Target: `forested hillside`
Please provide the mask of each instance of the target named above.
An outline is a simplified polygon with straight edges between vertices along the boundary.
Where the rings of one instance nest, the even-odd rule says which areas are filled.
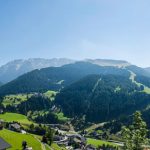
[[[143,76],[146,77],[150,77],[150,72],[144,69],[134,65],[129,65],[131,66],[126,66],[126,70],[127,69],[133,72],[137,75]]]
[[[96,122],[101,122],[106,121],[120,117],[123,115],[129,115],[133,113],[135,110],[141,109],[140,110],[145,108],[149,103],[150,95],[147,94],[142,92],[143,89],[134,83],[127,77],[118,76],[114,75],[91,75],[93,76],[88,76],[64,89],[56,96],[56,101],[57,105],[61,107],[66,116],[72,117],[76,116],[80,117],[85,115],[87,121]]]
[[[35,70],[26,74],[25,74],[10,82],[4,85],[0,88],[0,95],[11,94],[23,93],[36,92],[43,92],[49,90],[54,90],[58,91],[64,87],[90,74],[113,74],[117,75],[128,76],[128,78],[130,74],[127,70],[115,67],[104,67],[85,62],[76,62],[78,63],[66,65],[61,67],[52,67],[46,68],[39,70]]]
[[[81,119],[84,115],[86,121],[93,122],[98,122],[109,121],[120,117],[124,115],[128,116],[138,109],[143,111],[149,103],[150,96],[148,91],[150,86],[150,74],[143,69],[136,66],[113,67],[107,66],[102,66],[91,63],[85,62],[75,62],[77,63],[67,65],[60,67],[51,67],[33,71],[25,74],[10,82],[0,87],[0,95],[3,96],[13,94],[25,93],[27,94],[32,93],[29,97],[24,100],[12,99],[13,102],[4,98],[3,103],[5,105],[9,104],[6,108],[6,110],[21,113],[29,116],[29,117],[33,116],[36,121],[49,123],[49,121],[58,122],[57,113],[64,113],[66,117],[72,118],[76,117]],[[46,97],[42,94],[49,90],[58,91],[56,98],[56,100],[53,96],[53,102]],[[54,113],[51,109],[55,105],[59,111]],[[34,93],[41,93],[37,98]],[[113,63],[118,65],[118,61]],[[125,65],[127,62],[121,62]],[[14,103],[16,105],[9,105]]]
[[[141,76],[137,76],[136,78],[136,82],[137,81],[141,83],[150,88],[150,78],[149,77]]]

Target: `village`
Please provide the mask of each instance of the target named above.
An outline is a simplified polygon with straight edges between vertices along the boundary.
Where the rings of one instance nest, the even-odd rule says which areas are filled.
[[[57,124],[48,124],[45,126],[48,126],[52,128],[55,132],[55,133],[53,136],[53,143],[55,143],[61,147],[65,148],[67,150],[97,150],[97,149],[94,145],[88,144],[87,145],[87,141],[86,132],[78,133],[74,131],[68,130],[70,129],[65,126]],[[5,129],[10,130],[10,131],[19,133],[24,134],[30,134],[29,132],[24,129],[20,123],[16,122],[5,122],[5,121],[1,119],[0,122],[0,130],[4,130]],[[5,150],[9,148],[11,148],[11,144],[10,144],[3,139],[3,137],[1,137],[0,140],[0,150]],[[100,148],[98,149],[101,150],[110,150],[111,147],[111,150],[115,150],[117,146],[122,146],[122,144],[118,143],[116,143],[116,147],[111,146],[107,145],[103,145],[104,149]],[[25,150],[32,150],[32,147],[28,147],[28,143],[25,141],[21,141],[23,142],[19,144],[22,145],[22,149]],[[45,144],[48,145],[47,138],[44,136],[43,136],[40,142],[45,145]],[[94,134],[95,138],[98,137],[98,134]],[[54,148],[48,147],[52,150]],[[38,149],[40,150],[40,148]]]

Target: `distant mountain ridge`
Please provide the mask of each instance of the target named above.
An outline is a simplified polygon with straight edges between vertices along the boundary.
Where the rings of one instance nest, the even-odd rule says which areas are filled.
[[[0,67],[0,81],[3,83],[9,82],[9,81],[13,80],[19,76],[24,74],[25,73],[29,72],[33,70],[38,69],[50,67],[58,67],[75,62],[74,60],[63,58],[57,59],[59,58],[48,59],[38,58],[34,58],[32,59],[28,59],[26,60],[20,59],[9,62],[6,64]]]
[[[11,81],[24,74],[34,70],[39,69],[50,67],[60,67],[64,65],[71,64],[77,62],[81,62],[79,61],[66,58],[54,58],[50,59],[38,58],[32,58],[26,60],[20,59],[9,62],[6,64],[0,67],[0,82],[4,83],[4,84]],[[122,60],[100,59],[84,59],[86,60],[81,60],[82,62],[86,62],[100,66],[104,66],[104,67],[108,66],[110,67],[125,68],[133,66],[129,62]],[[149,72],[150,69],[145,69],[145,72],[142,72],[145,74],[146,71],[149,75],[150,70]],[[140,71],[143,71],[143,67],[142,70]]]
[[[132,65],[128,62],[123,60],[118,60],[104,59],[86,59],[85,61],[98,65],[103,66],[107,66],[120,67],[124,67]]]
[[[144,69],[147,71],[150,72],[150,67],[148,67]]]
[[[20,59],[8,62],[8,63],[0,67],[0,82],[5,83],[6,83],[15,79],[21,75],[22,75],[25,73],[32,71],[36,69],[40,69],[50,67],[59,67],[64,65],[69,64],[76,62],[76,61],[71,59],[65,58],[54,58],[50,59],[38,58],[31,58],[26,60]],[[86,59],[82,61],[88,62],[101,66],[107,66],[122,67],[130,65],[131,64],[125,61],[119,60],[100,59]]]

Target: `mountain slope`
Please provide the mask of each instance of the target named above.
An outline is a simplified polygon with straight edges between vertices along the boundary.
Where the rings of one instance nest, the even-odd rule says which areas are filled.
[[[51,59],[33,58],[34,59],[21,60],[23,59],[16,60],[9,62],[6,64],[0,67],[0,81],[4,83],[10,82],[11,81],[15,79],[21,75],[22,75],[25,73],[32,71],[36,69],[40,69],[50,67],[59,67],[64,65],[69,64],[76,62],[80,62],[74,60],[63,58],[58,59],[56,58]],[[132,66],[129,62],[121,60],[117,60],[101,59],[86,59],[82,61],[85,62],[87,62],[101,66],[110,66],[112,67],[123,68]],[[148,72],[147,70],[144,71]],[[150,75],[150,72],[149,73]]]
[[[134,65],[129,65],[131,66],[128,66],[125,68],[133,72],[137,75],[143,76],[146,77],[150,77],[150,72],[148,72],[148,71],[144,69]]]
[[[4,83],[8,82],[12,80],[25,73],[32,71],[32,70],[44,68],[54,66],[52,67],[57,67],[62,66],[66,64],[69,64],[74,62],[74,60],[67,59],[63,58],[59,59],[53,58],[55,59],[47,59],[37,58],[33,58],[35,59],[21,60],[23,59],[17,60],[15,60],[8,63],[7,64],[0,67],[0,81]]]
[[[148,67],[144,69],[147,71],[150,72],[150,67]]]
[[[13,80],[14,79],[25,73],[29,72],[33,70],[38,69],[50,67],[59,67],[68,64],[73,63],[76,61],[74,60],[63,58],[58,59],[56,58],[50,59],[34,58],[33,59],[21,60],[23,59],[16,60],[9,62],[6,64],[0,67],[0,81],[4,83],[6,83]],[[122,67],[128,66],[131,64],[125,61],[120,60],[116,60],[98,59],[86,59],[85,62],[89,62],[93,64],[96,64],[100,66],[105,66]]]
[[[85,116],[86,120],[86,121],[97,122],[102,122],[117,118],[121,116],[122,115],[128,115],[132,114],[135,110],[142,109],[144,109],[149,103],[150,95],[143,93],[141,89],[126,76],[122,77],[123,76],[113,75],[92,75],[86,77],[75,83],[63,89],[56,97],[56,103],[68,117],[76,117],[74,116],[80,117]]]
[[[118,75],[127,76],[129,77],[130,73],[126,70],[125,69],[121,69],[114,67],[104,67],[85,62],[78,62],[76,63],[67,65],[60,67],[52,67],[46,68],[39,70],[35,70],[26,74],[25,74],[10,82],[0,87],[0,94],[14,94],[18,93],[35,92],[40,92],[48,90],[59,90],[64,87],[78,80],[87,75],[92,74],[114,74]]]
[[[0,82],[0,86],[4,85],[2,84],[4,83]]]

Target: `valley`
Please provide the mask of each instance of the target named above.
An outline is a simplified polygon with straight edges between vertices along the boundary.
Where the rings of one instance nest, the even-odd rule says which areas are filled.
[[[24,139],[27,142],[29,147],[39,150],[57,150],[62,149],[66,150],[84,147],[84,149],[90,148],[95,149],[107,147],[114,149],[122,149],[123,143],[121,132],[123,126],[128,126],[133,118],[133,114],[138,110],[142,113],[143,117],[147,124],[148,129],[150,129],[149,111],[150,99],[150,87],[148,83],[150,82],[150,74],[144,69],[137,67],[125,62],[120,61],[121,64],[112,61],[100,60],[99,64],[98,60],[92,62],[89,59],[88,62],[78,62],[56,67],[50,67],[38,70],[34,70],[24,74],[15,79],[10,82],[5,84],[0,87],[0,117],[2,129],[0,131],[0,136],[5,140],[12,145],[12,149],[21,148],[21,144]],[[13,140],[16,135],[18,139],[16,143]],[[11,126],[15,126],[20,129],[14,130]],[[109,64],[113,62],[112,66],[106,66]],[[144,84],[146,80],[148,84]]]

